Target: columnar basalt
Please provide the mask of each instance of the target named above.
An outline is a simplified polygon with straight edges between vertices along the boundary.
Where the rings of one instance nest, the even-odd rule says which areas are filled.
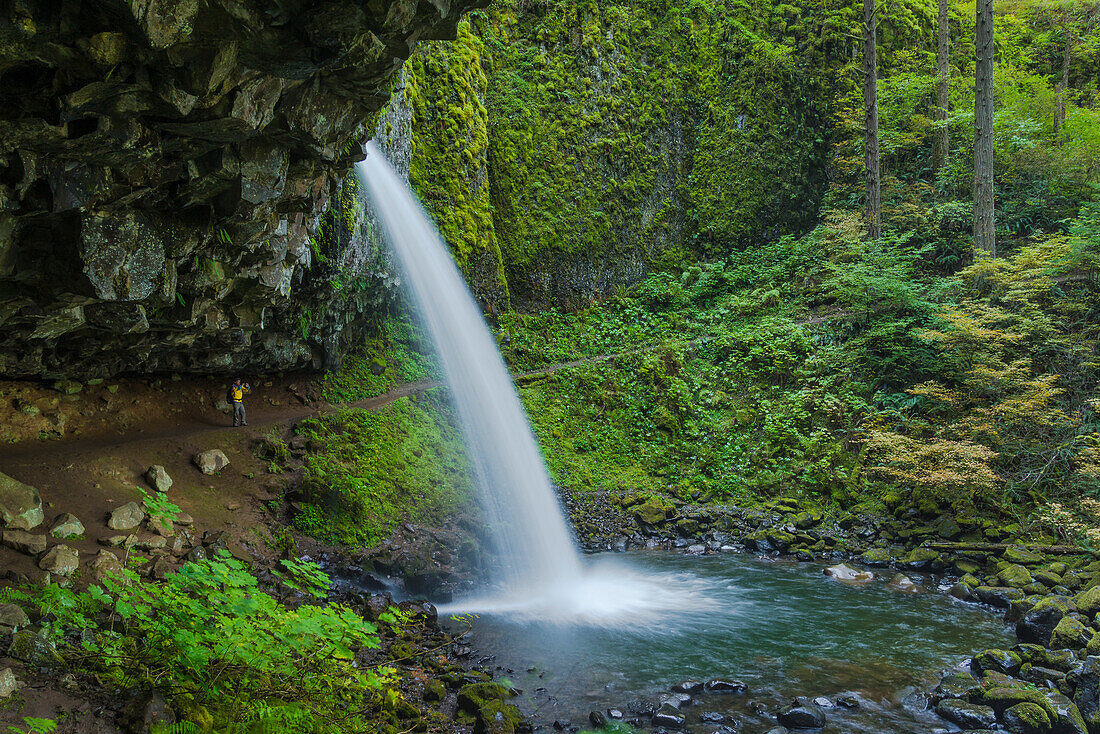
[[[145,372],[315,368],[325,365],[354,335],[361,315],[376,306],[370,287],[347,287],[339,272],[363,260],[365,243],[354,237],[316,244],[312,238],[332,190],[360,154],[362,140],[389,97],[390,81],[419,40],[452,38],[460,15],[485,0],[327,0],[323,2],[239,0],[4,0],[0,2],[0,374],[13,377],[96,376],[130,371]]]

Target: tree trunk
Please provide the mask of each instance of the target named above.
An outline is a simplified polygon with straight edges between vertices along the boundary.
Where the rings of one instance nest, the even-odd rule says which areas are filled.
[[[877,240],[881,235],[880,165],[879,142],[879,119],[877,97],[877,52],[875,0],[864,0],[864,76],[865,148],[866,182],[866,210],[870,239]]]
[[[937,59],[937,97],[934,118],[938,125],[933,134],[933,150],[932,169],[934,174],[945,164],[949,153],[949,133],[946,123],[949,107],[950,65],[949,47],[950,41],[949,16],[949,0],[938,0],[937,28],[938,32]]]
[[[977,0],[976,11],[975,125],[974,164],[974,190],[973,233],[975,249],[986,252],[992,257],[996,257],[996,247],[994,225],[993,127],[993,81],[994,57],[993,0]]]
[[[1065,39],[1064,46],[1061,83],[1058,91],[1055,124],[1054,130],[1055,134],[1064,126],[1069,85],[1069,76],[1072,57],[1072,48],[1074,39],[1068,24],[1064,30]]]

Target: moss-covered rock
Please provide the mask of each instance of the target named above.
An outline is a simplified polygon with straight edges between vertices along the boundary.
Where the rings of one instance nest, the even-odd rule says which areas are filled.
[[[489,702],[505,702],[514,695],[509,689],[497,683],[491,682],[480,682],[464,686],[459,690],[457,700],[459,709],[475,715]]]
[[[1100,586],[1095,586],[1080,593],[1073,598],[1078,611],[1093,619],[1100,611]]]
[[[1022,588],[1034,582],[1031,572],[1026,567],[1016,564],[1009,564],[1000,570],[997,576],[998,580],[1002,585],[1015,588]]]
[[[1044,556],[1029,550],[1021,546],[1010,546],[1003,551],[1002,557],[1011,563],[1029,566],[1035,566],[1044,564],[1046,560]]]
[[[1005,728],[1014,734],[1049,734],[1053,729],[1053,723],[1049,714],[1039,705],[1029,702],[1024,702],[1012,706],[1005,710],[1003,717]]]
[[[993,670],[1012,675],[1019,671],[1022,661],[1020,654],[1012,651],[997,649],[988,649],[973,657],[971,665],[978,672]]]
[[[895,559],[891,551],[885,548],[871,548],[861,554],[860,560],[863,564],[874,567],[882,567],[890,565]]]
[[[1093,636],[1092,631],[1075,617],[1066,616],[1059,621],[1052,631],[1049,645],[1050,649],[1079,649],[1086,646]]]
[[[917,570],[930,568],[940,560],[940,554],[930,548],[918,547],[910,551],[905,557],[901,559],[900,564],[906,568]]]
[[[650,498],[640,504],[635,506],[632,511],[635,518],[639,523],[643,523],[650,526],[655,526],[664,523],[673,510],[673,506],[658,498]]]
[[[522,712],[515,706],[499,700],[491,700],[482,705],[478,711],[474,734],[514,734],[518,731],[524,730],[524,720]]]

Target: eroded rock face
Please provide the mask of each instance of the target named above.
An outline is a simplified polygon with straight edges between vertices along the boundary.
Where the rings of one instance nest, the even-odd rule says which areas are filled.
[[[353,243],[336,243],[336,251],[314,253],[310,241],[329,196],[352,164],[388,95],[388,83],[419,40],[452,37],[461,13],[487,0],[369,2],[334,0],[325,3],[200,0],[91,3],[63,0],[50,3],[11,3],[0,6],[5,52],[0,74],[0,375],[11,377],[104,376],[125,371],[166,372],[322,367],[351,337],[370,302],[361,293],[331,288],[333,269],[355,258],[345,252]]]

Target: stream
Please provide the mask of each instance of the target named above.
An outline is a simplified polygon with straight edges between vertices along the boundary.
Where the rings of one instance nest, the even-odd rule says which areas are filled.
[[[840,706],[827,709],[826,733],[913,733],[954,728],[928,710],[922,692],[934,686],[942,670],[955,667],[979,650],[1016,644],[1010,629],[988,611],[955,602],[932,587],[917,593],[896,590],[885,583],[893,573],[860,586],[849,586],[824,576],[822,564],[771,561],[734,553],[699,557],[659,552],[591,556],[587,562],[599,566],[623,565],[658,585],[666,584],[691,597],[673,613],[614,624],[565,624],[507,612],[466,615],[471,626],[468,642],[523,693],[515,702],[546,729],[556,720],[586,729],[590,710],[621,709],[629,720],[628,703],[640,697],[656,701],[674,684],[685,680],[738,679],[749,686],[744,694],[692,694],[693,702],[683,708],[689,732],[764,732],[776,725],[774,713],[796,696],[837,698],[840,694],[852,694],[860,705],[851,709]],[[702,712],[720,713],[724,722],[701,723]],[[467,622],[447,621],[451,632],[461,634]]]

